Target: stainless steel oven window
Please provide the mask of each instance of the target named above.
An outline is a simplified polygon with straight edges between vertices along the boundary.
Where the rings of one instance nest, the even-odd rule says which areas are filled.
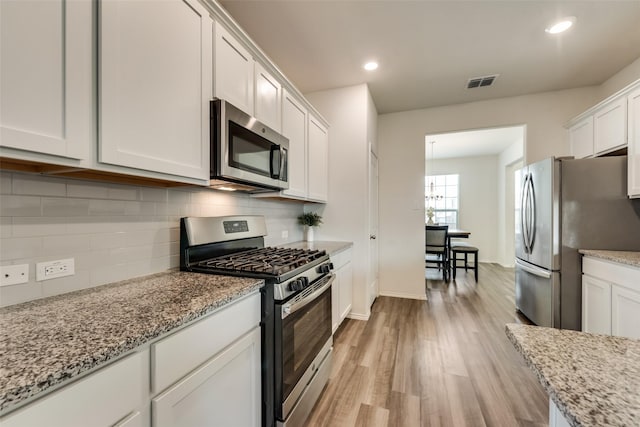
[[[303,308],[291,314],[282,320],[282,330],[283,400],[287,397],[314,359],[331,336],[331,287],[327,287],[320,296]]]

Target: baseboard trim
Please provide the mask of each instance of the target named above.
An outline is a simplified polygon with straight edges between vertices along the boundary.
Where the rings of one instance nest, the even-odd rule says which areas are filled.
[[[426,293],[424,294],[410,294],[399,292],[380,291],[379,295],[381,296],[385,296],[399,298],[411,299],[420,300],[427,300]]]
[[[359,320],[368,321],[370,317],[370,314],[364,314],[350,313],[345,317],[355,320]]]

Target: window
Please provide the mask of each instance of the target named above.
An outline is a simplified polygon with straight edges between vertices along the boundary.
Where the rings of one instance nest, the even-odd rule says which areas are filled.
[[[449,225],[449,228],[458,228],[458,215],[459,203],[458,199],[459,193],[459,174],[451,174],[449,175],[434,175],[425,177],[425,224],[428,220],[428,209],[433,207],[433,222],[443,225]]]

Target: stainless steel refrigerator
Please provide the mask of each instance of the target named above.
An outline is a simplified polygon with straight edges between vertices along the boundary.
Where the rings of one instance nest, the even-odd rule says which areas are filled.
[[[536,325],[581,330],[581,258],[578,249],[623,250],[640,250],[640,200],[630,200],[627,196],[627,156],[618,156],[589,159],[560,159],[550,158],[524,167],[516,177],[516,212],[516,261],[515,286],[516,308]]]

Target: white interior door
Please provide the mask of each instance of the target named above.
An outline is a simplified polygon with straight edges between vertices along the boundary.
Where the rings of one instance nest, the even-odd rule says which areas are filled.
[[[369,201],[369,254],[370,258],[369,267],[369,307],[378,295],[378,289],[379,285],[378,276],[378,190],[378,159],[374,152],[370,151]]]

